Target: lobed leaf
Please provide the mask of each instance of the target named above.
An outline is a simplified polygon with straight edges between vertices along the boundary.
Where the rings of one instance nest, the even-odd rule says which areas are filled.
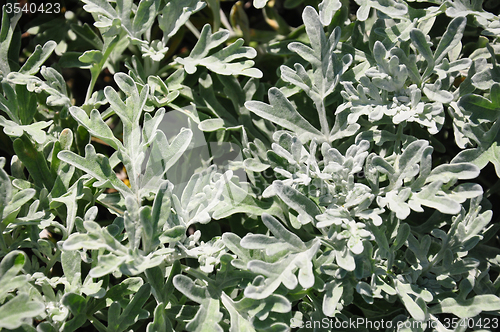
[[[244,104],[248,109],[263,118],[273,122],[298,134],[301,141],[307,141],[316,137],[318,138],[322,137],[322,134],[300,115],[294,107],[280,90],[276,88],[271,88],[268,93],[270,105],[257,101],[248,101]]]

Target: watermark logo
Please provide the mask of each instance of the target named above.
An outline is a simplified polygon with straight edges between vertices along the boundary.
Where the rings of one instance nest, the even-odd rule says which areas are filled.
[[[363,329],[374,330],[381,330],[398,331],[405,328],[414,330],[425,329],[429,324],[432,328],[436,328],[438,325],[438,321],[432,321],[426,322],[410,320],[402,321],[385,320],[383,319],[376,320],[360,317],[345,320],[341,320],[333,318],[328,318],[326,317],[320,320],[301,320],[296,318],[292,318],[290,324],[291,328],[319,329],[324,330],[330,330],[335,331],[341,329],[354,330],[354,331]]]
[[[198,116],[194,106],[190,111],[191,116],[175,110],[166,113],[158,126],[158,130],[164,133],[170,144],[184,128],[189,129],[192,133],[192,137],[188,147],[174,164],[169,167],[164,177],[174,185],[173,192],[180,198],[194,175],[209,174],[210,178],[203,183],[196,183],[203,187],[218,182],[219,188],[222,182],[224,189],[220,191],[225,204],[237,205],[247,196],[249,190],[246,184],[247,180],[246,172],[243,168],[243,156],[239,146],[230,142],[207,142],[205,133],[199,129],[196,120]],[[142,173],[145,174],[148,170],[147,160],[163,160],[164,156],[159,155],[161,151],[150,148],[146,151],[145,161],[142,166]],[[159,168],[158,172],[164,171]]]

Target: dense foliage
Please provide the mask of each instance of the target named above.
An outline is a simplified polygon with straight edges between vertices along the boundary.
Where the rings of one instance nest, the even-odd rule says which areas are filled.
[[[0,37],[0,219],[0,331],[211,331],[451,331],[494,330],[500,326],[500,239],[499,235],[500,143],[500,5],[495,1],[471,0],[270,0],[241,1],[197,0],[59,0],[50,12],[36,1],[8,1],[2,10]]]

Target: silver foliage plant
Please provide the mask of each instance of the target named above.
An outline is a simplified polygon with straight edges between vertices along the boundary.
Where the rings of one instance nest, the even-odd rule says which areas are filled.
[[[0,156],[0,331],[335,331],[339,323],[363,320],[384,321],[387,330],[411,331],[492,330],[500,323],[500,250],[491,244],[498,243],[498,223],[493,222],[492,202],[488,201],[498,183],[486,191],[476,182],[490,161],[500,178],[498,135],[500,123],[499,17],[482,9],[482,1],[430,0],[423,10],[411,1],[356,0],[356,19],[348,15],[348,1],[324,0],[315,8],[298,1],[284,1],[285,7],[302,6],[303,33],[300,39],[276,34],[256,49],[245,45],[245,20],[239,3],[234,5],[230,24],[217,1],[107,0],[82,0],[84,10],[93,16],[95,29],[76,20],[70,27],[75,39],[93,47],[85,51],[61,52],[65,42],[50,40],[36,47],[23,66],[18,66],[20,35],[14,30],[21,15],[3,12],[0,34],[0,127],[13,144],[10,165]],[[59,69],[63,67],[89,70],[90,82],[82,104],[76,104]],[[274,87],[259,81],[265,73],[258,69],[258,52],[283,58]],[[165,61],[175,39],[187,29],[197,37],[190,52]],[[460,151],[447,160],[435,155],[449,149],[438,138],[447,127],[454,135],[453,149]],[[198,28],[189,20],[202,10],[210,10],[216,23]],[[467,28],[482,32],[474,52],[463,51]],[[448,24],[438,41],[428,36],[438,18],[447,18]],[[113,73],[114,87],[95,88],[103,69]],[[272,2],[253,1],[271,22]],[[44,66],[54,51],[62,55],[57,66]],[[356,331],[375,330],[366,325],[356,325]]]

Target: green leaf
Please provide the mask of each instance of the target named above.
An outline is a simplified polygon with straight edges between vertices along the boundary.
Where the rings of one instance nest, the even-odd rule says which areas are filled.
[[[424,57],[427,62],[427,66],[424,74],[422,75],[426,78],[429,73],[431,73],[434,68],[435,63],[433,54],[424,34],[421,30],[417,29],[412,29],[410,33],[411,42],[413,43],[418,50],[420,54]]]
[[[71,29],[80,37],[91,44],[95,49],[103,49],[103,43],[101,39],[86,22],[82,26],[75,24],[71,24]]]
[[[429,311],[434,314],[441,313],[447,313],[452,314],[461,318],[469,318],[474,317],[485,311],[492,311],[497,312],[500,308],[500,298],[492,294],[484,294],[478,295],[468,299],[455,298],[449,297],[439,301],[439,304],[434,305]]]
[[[408,145],[401,155],[397,159],[395,163],[393,171],[391,171],[392,167],[386,162],[379,157],[375,157],[373,161],[378,163],[388,171],[388,175],[391,181],[391,185],[387,189],[396,187],[397,188],[401,186],[404,178],[408,177],[408,175],[412,173],[415,164],[421,161],[423,156],[424,152],[429,144],[427,140],[417,140]]]
[[[0,216],[4,215],[3,214],[4,209],[10,201],[12,197],[12,187],[10,179],[8,175],[3,168],[5,164],[6,159],[4,157],[0,157]]]
[[[18,84],[27,86],[28,91],[38,93],[45,91],[48,95],[46,101],[48,106],[61,106],[69,108],[71,105],[71,101],[67,94],[65,82],[61,74],[60,74],[53,68],[42,66],[40,72],[46,81],[44,81],[38,77],[16,72],[12,72],[7,76],[6,81],[12,84]]]
[[[11,17],[7,14],[8,6],[2,6],[2,14],[0,34],[0,78],[3,78],[7,76],[7,74],[11,72],[11,65],[16,64],[18,59],[11,59],[9,52],[9,49],[11,45],[14,32],[17,23],[23,14],[20,12],[16,14]],[[12,70],[17,70],[17,68],[13,67]],[[11,64],[9,62],[13,60]]]
[[[168,105],[174,101],[178,97],[180,93],[178,90],[170,91],[164,81],[157,76],[148,76],[148,84],[151,90],[150,96],[156,104],[157,107]]]
[[[484,90],[488,90],[492,85],[496,83],[500,83],[500,68],[497,63],[496,58],[496,52],[490,44],[486,44],[486,47],[491,56],[490,60],[492,64],[492,68],[486,67],[481,70],[477,70],[480,72],[471,71],[471,73],[474,73],[471,79],[473,87],[471,87],[472,91],[474,87]],[[475,67],[471,67],[471,69],[476,69]]]
[[[378,0],[355,0],[360,7],[357,11],[356,14],[357,19],[361,21],[367,21],[371,8],[379,10],[390,17],[394,17],[401,16],[407,13],[407,7],[404,3],[399,3],[393,0],[380,1]]]
[[[471,114],[470,119],[476,123],[481,123],[485,121],[489,121],[492,122],[496,120],[500,117],[500,104],[491,101],[482,96],[473,94],[469,94],[462,97],[459,101],[458,105],[463,108],[466,112]],[[498,89],[500,88],[500,84],[496,83],[497,84],[493,85],[499,88],[492,88],[492,93],[498,93]]]
[[[102,277],[113,272],[117,270],[121,264],[125,262],[126,257],[120,257],[111,253],[106,255],[102,254],[98,256],[98,262],[96,266],[90,270],[89,275],[94,278]]]
[[[347,271],[354,271],[356,267],[356,263],[353,255],[351,251],[347,246],[340,250],[336,250],[335,253],[336,261],[339,266]]]
[[[218,219],[225,218],[236,213],[247,213],[256,215],[260,215],[265,212],[271,214],[280,215],[281,210],[275,203],[273,200],[257,199],[251,194],[247,188],[236,182],[236,183],[230,180],[223,185],[224,186],[222,194],[224,199],[218,204],[211,218]]]
[[[227,310],[229,311],[231,322],[229,332],[253,332],[257,331],[253,328],[253,324],[250,322],[251,317],[244,317],[237,309],[234,302],[223,292],[221,298],[222,302]]]
[[[62,328],[62,332],[71,332],[75,331],[84,324],[87,320],[86,311],[87,303],[86,299],[79,295],[74,293],[66,293],[63,297],[61,301],[69,309],[73,315],[72,319],[65,322]]]
[[[239,39],[228,46],[208,56],[208,53],[213,49],[218,47],[228,39],[229,35],[229,31],[225,30],[221,30],[212,34],[210,25],[206,24],[203,28],[198,41],[188,57],[184,58],[177,58],[176,61],[184,66],[187,73],[194,74],[197,69],[196,67],[201,65],[214,72],[223,75],[241,75],[258,78],[262,77],[262,72],[253,67],[254,62],[250,60],[239,60],[240,59],[252,59],[258,54],[253,48],[242,46],[244,43],[244,39]],[[232,61],[238,60],[236,63]]]
[[[219,309],[220,303],[218,298],[215,298],[206,286],[197,286],[189,277],[182,275],[176,275],[173,280],[174,287],[191,300],[200,304],[199,309],[193,319],[185,326],[188,331],[199,332],[222,332],[223,330],[219,323],[223,316]]]
[[[398,229],[398,232],[394,241],[391,247],[391,250],[397,251],[398,250],[404,245],[409,235],[411,230],[410,226],[406,223],[402,223]]]
[[[103,120],[101,115],[98,110],[95,109],[90,112],[90,117],[88,117],[86,112],[80,108],[75,106],[72,106],[69,111],[73,118],[89,131],[90,134],[94,136],[99,138],[111,146],[116,150],[119,150],[123,148],[122,144],[113,134],[113,133],[109,127]]]
[[[91,50],[84,52],[78,59],[80,62],[90,64],[97,64],[101,62],[103,58],[103,54],[101,51],[97,50]]]
[[[321,213],[318,207],[314,202],[304,195],[295,189],[287,185],[282,182],[277,180],[273,182],[273,186],[276,193],[283,201],[293,209],[299,213],[298,219],[300,223],[305,225],[310,222],[315,223],[315,217]]]
[[[326,26],[330,25],[331,22],[334,15],[336,11],[340,9],[342,5],[340,0],[323,0],[318,6],[320,18],[323,25]]]
[[[29,332],[57,332],[57,331],[51,323],[47,322],[43,322],[38,325],[37,324],[37,329],[32,328],[33,330],[28,329],[31,328],[26,324],[22,325],[20,329],[23,329],[20,331]],[[18,331],[20,330],[15,330]]]
[[[424,85],[422,90],[425,94],[430,100],[445,104],[449,103],[453,101],[453,95],[450,91],[441,90],[441,83],[438,79],[434,84],[426,84]]]
[[[340,282],[332,281],[325,285],[325,294],[323,299],[322,308],[324,314],[329,317],[333,317],[337,311],[337,306],[342,296],[343,292],[343,288],[344,288]]]
[[[233,306],[237,310],[241,313],[248,314],[249,317],[256,317],[260,320],[264,320],[274,313],[289,313],[292,308],[292,304],[285,296],[277,294],[273,294],[265,299],[259,300],[252,299],[245,297],[240,300],[236,302],[232,302]],[[258,328],[257,325],[254,320],[254,328]]]
[[[126,306],[130,301],[130,296],[136,293],[144,283],[143,279],[140,277],[129,277],[124,280],[118,284],[114,285],[108,290],[106,294],[106,298],[119,302],[122,307],[126,307]]]
[[[16,97],[18,106],[18,110],[17,110],[20,122],[19,124],[30,125],[34,117],[38,111],[37,108],[37,101],[36,94],[29,92],[25,86],[19,85],[15,87],[16,93]],[[30,133],[30,128],[35,128],[35,126],[29,126],[25,132]],[[37,137],[35,135],[31,134],[33,138]],[[41,137],[45,138],[44,136]]]
[[[2,87],[5,97],[0,93],[0,109],[4,111],[13,122],[18,123],[20,122],[18,111],[19,106],[18,105],[17,95],[16,91],[11,85],[3,83]],[[20,89],[17,86],[16,89]]]
[[[200,100],[196,102],[202,107],[207,107],[214,115],[223,120],[226,128],[240,126],[241,124],[234,116],[232,112],[228,111],[219,101],[216,97],[215,92],[213,89],[213,81],[211,76],[207,73],[201,73],[199,80],[199,90]],[[224,79],[223,77],[222,81],[229,81],[229,79]],[[208,119],[204,121],[216,120],[218,119]]]
[[[135,36],[140,36],[151,27],[155,19],[157,14],[157,10],[159,3],[155,0],[141,0],[138,6],[132,25],[132,30]]]
[[[108,311],[108,325],[107,329],[102,325],[103,331],[114,332],[122,332],[140,320],[148,319],[149,315],[149,312],[142,308],[150,296],[150,284],[142,284],[142,279],[138,278],[134,280],[133,287],[128,287],[127,294],[120,293],[128,286],[126,282],[137,278],[130,278],[113,288],[114,292],[119,292],[120,296],[127,295],[131,293],[135,293],[131,300],[127,296],[125,299],[121,298],[110,305]],[[107,295],[112,299],[116,299],[118,294],[112,294],[112,296],[109,291]],[[139,281],[141,285],[139,289],[135,287],[139,284],[134,281]],[[122,313],[122,308],[124,308]]]
[[[244,165],[245,169],[255,172],[260,173],[269,168],[271,166],[270,165],[262,163],[257,159],[253,158],[249,158],[244,160]]]
[[[206,132],[210,132],[218,130],[224,128],[224,120],[222,119],[216,118],[214,119],[207,119],[199,123],[198,128],[202,131]]]
[[[49,95],[46,100],[48,106],[62,106],[68,109],[72,104],[70,100],[66,87],[66,82],[63,76],[55,69],[50,67],[42,66],[40,72],[45,80],[44,89]]]
[[[134,124],[138,122],[147,98],[149,89],[147,86],[143,87],[140,94],[135,83],[131,77],[124,73],[117,73],[114,77],[116,83],[119,87],[127,96],[126,102],[124,103],[118,94],[113,88],[108,86],[104,89],[104,93],[110,104],[113,109],[123,122]]]
[[[127,328],[141,319],[145,319],[150,315],[145,309],[141,309],[150,296],[150,290],[151,288],[149,284],[143,284],[139,289],[130,302],[123,311],[123,312],[119,317],[117,321],[119,325],[116,331],[125,331]]]
[[[118,179],[116,175],[110,166],[108,158],[100,154],[96,154],[94,147],[90,144],[88,144],[85,149],[85,158],[78,155],[70,151],[63,151],[59,152],[58,157],[59,159],[80,169],[81,169],[100,181],[97,185],[102,186],[110,185],[117,190],[121,192],[124,196],[131,195],[132,191],[122,181]]]
[[[153,322],[149,323],[147,327],[146,332],[167,332],[174,331],[168,318],[166,314],[165,308],[165,304],[163,303],[159,303],[155,309],[154,312],[154,317]]]
[[[458,202],[451,198],[438,193],[442,186],[443,186],[443,182],[440,180],[436,180],[423,188],[420,192],[412,195],[409,202],[413,209],[417,206],[423,205],[434,208],[445,214],[456,214],[460,212],[461,206]]]
[[[108,313],[108,327],[111,331],[115,331],[118,330],[119,323],[118,321],[120,314],[121,309],[119,304],[118,302],[114,302],[109,306]]]
[[[443,181],[443,183],[447,183],[453,179],[458,179],[462,180],[467,179],[473,179],[479,176],[481,170],[476,166],[469,163],[455,163],[451,164],[442,164],[434,168],[430,173],[425,182],[431,182],[439,180]]]
[[[43,313],[45,309],[45,305],[43,303],[36,301],[30,301],[29,296],[25,293],[21,293],[15,297],[2,305],[0,308],[0,328],[15,329],[21,326],[26,318],[31,318],[39,315]]]
[[[434,57],[428,42],[427,43],[426,37],[422,31],[418,29],[412,29],[410,33],[411,41],[415,46],[418,50],[420,54],[424,57],[427,62],[427,66],[429,67],[433,67],[434,65]]]
[[[160,225],[160,228],[163,224],[167,224],[171,227],[176,226],[168,222],[171,211],[171,195],[173,187],[171,183],[167,182],[162,184],[158,189],[157,193],[154,200],[152,209],[151,214],[151,218],[153,222],[152,228],[155,229]]]
[[[364,301],[369,304],[373,304],[374,300],[373,299],[373,292],[371,287],[368,283],[361,281],[359,281],[355,287],[356,291],[360,294]]]
[[[25,133],[32,137],[36,142],[41,144],[45,143],[47,137],[46,132],[41,130],[51,125],[52,121],[47,122],[45,121],[41,121],[28,125],[21,125],[13,121],[7,120],[2,116],[0,114],[0,126],[3,126],[5,134],[12,137],[21,137]],[[18,110],[23,111],[20,106]]]
[[[419,301],[415,301],[407,294],[406,289],[400,281],[394,280],[397,292],[401,300],[410,314],[415,320],[420,321],[424,321],[426,318],[426,313],[419,304]]]
[[[307,249],[307,248],[303,241],[296,235],[285,228],[277,219],[270,215],[265,212],[262,216],[262,220],[263,222],[276,238],[290,245],[298,250],[303,251]]]
[[[182,270],[179,260],[177,260],[172,264],[172,268],[171,268],[166,281],[165,284],[165,290],[164,294],[163,294],[168,300],[175,290],[175,287],[173,283],[173,278],[174,280],[175,276],[181,274]]]
[[[34,51],[26,61],[19,71],[19,73],[30,75],[34,75],[39,71],[40,67],[50,56],[57,45],[54,41],[50,40],[42,47],[39,45],[36,46]]]
[[[105,0],[84,0],[82,1],[87,4],[83,7],[87,12],[96,13],[102,14],[109,17],[115,17],[118,15],[117,14],[113,7]]]
[[[134,30],[132,20],[131,13],[136,14],[132,17],[139,15],[137,23],[142,22],[146,16],[147,18],[145,24],[147,29],[151,28],[147,25],[152,23],[151,13],[148,11],[149,7],[149,1],[144,1],[141,11],[132,11],[132,1],[128,0],[124,1],[118,1],[115,8],[105,0],[81,0],[85,3],[84,10],[90,13],[95,13],[97,18],[95,25],[96,26],[104,30],[104,36],[108,35],[113,36],[119,34],[121,28],[132,38],[139,38],[142,31],[142,29]],[[156,7],[157,3],[155,0],[155,11],[156,13]]]
[[[22,139],[16,139],[13,144],[14,145],[14,149],[19,158],[26,167],[34,181],[35,185],[40,188],[46,187],[49,191],[53,188],[54,182],[54,175],[50,171],[47,165],[46,159],[33,145],[29,140],[20,138]]]
[[[56,204],[52,202],[58,202],[66,204],[67,213],[65,223],[67,235],[71,234],[73,229],[77,214],[78,204],[78,200],[83,197],[83,178],[74,183],[72,187],[68,189],[67,193],[59,197],[54,197],[51,202],[51,207],[55,206]]]
[[[58,64],[63,68],[92,68],[89,64],[82,62],[79,60],[82,54],[81,52],[65,52],[61,57]]]
[[[167,37],[170,38],[174,36],[178,31],[189,19],[191,15],[197,12],[205,7],[206,3],[202,1],[196,0],[182,0],[178,1],[168,2],[162,10],[161,15],[158,16],[158,20],[160,28]]]
[[[233,233],[229,232],[225,232],[222,236],[222,240],[226,247],[230,250],[235,254],[236,254],[238,258],[243,260],[246,262],[250,260],[251,258],[250,250],[246,250],[248,249],[242,247],[240,243],[241,242],[241,238],[237,235]]]
[[[150,113],[144,113],[144,119],[142,131],[142,136],[143,134],[142,140],[145,145],[151,145],[155,137],[154,136],[160,125],[164,119],[165,112],[165,108],[160,108],[155,112],[154,117],[151,117]],[[160,80],[161,84],[163,82]]]
[[[302,16],[306,30],[306,32],[309,38],[312,49],[300,43],[292,43],[289,45],[289,49],[295,52],[312,64],[312,66],[317,68],[321,66],[322,62],[332,55],[330,54],[326,54],[327,51],[333,51],[336,44],[335,40],[337,36],[338,32],[336,31],[331,34],[329,39],[327,39],[325,34],[318,14],[314,8],[309,6],[304,9]]]
[[[434,60],[436,64],[439,64],[446,55],[459,43],[462,38],[463,34],[467,21],[466,17],[455,17],[449,24],[446,31],[440,41],[438,45],[434,54]]]
[[[245,296],[256,300],[265,299],[275,292],[278,287],[282,284],[287,288],[291,290],[296,288],[300,282],[301,286],[305,288],[313,287],[314,281],[311,260],[316,254],[320,246],[320,241],[314,241],[309,249],[300,253],[291,254],[280,260],[274,263],[269,263],[258,260],[251,260],[247,265],[248,269],[253,272],[268,277],[264,279],[261,275],[254,280],[254,284],[247,286],[244,292]],[[295,271],[299,268],[299,279],[295,275]]]
[[[76,251],[63,251],[61,254],[61,263],[63,270],[64,274],[70,283],[73,283],[76,278],[80,283],[81,273],[81,261],[80,254]]]
[[[6,297],[8,292],[13,290],[24,285],[27,281],[27,276],[22,276],[16,277],[21,270],[24,266],[27,258],[25,253],[21,251],[16,250],[10,252],[4,256],[0,264],[0,303],[3,302]]]
[[[261,117],[277,124],[298,134],[301,141],[306,142],[315,138],[320,138],[323,136],[321,132],[314,127],[298,113],[296,109],[279,89],[272,87],[268,93],[270,105],[259,101],[248,101],[244,104],[249,110]]]
[[[296,42],[292,42],[287,46],[290,50],[295,52],[301,57],[312,65],[312,71],[306,71],[304,67],[299,63],[295,63],[295,72],[285,65],[280,67],[282,79],[304,90],[314,103],[317,110],[322,133],[327,137],[330,130],[325,110],[326,99],[334,90],[340,80],[341,75],[346,72],[352,61],[352,56],[348,53],[339,61],[334,51],[339,41],[341,33],[339,27],[335,28],[327,39],[320,18],[316,10],[308,5],[304,10],[302,15],[308,37],[310,41],[312,49],[304,44]]]
[[[191,143],[193,132],[188,129],[182,128],[179,134],[169,143],[164,133],[158,129],[156,132],[156,139],[154,139],[149,157],[147,163],[145,173],[140,185],[145,190],[157,189],[158,183],[163,176],[181,157]]]
[[[5,209],[3,212],[3,227],[7,226],[11,223],[21,224],[25,221],[39,221],[43,215],[43,212],[36,212],[40,202],[41,201],[37,200],[30,205],[27,215],[18,219],[16,219],[21,210],[26,211],[27,206],[23,206],[32,199],[35,194],[35,190],[31,188],[27,188],[20,191],[14,195],[11,202]],[[46,194],[45,190],[41,193]]]

